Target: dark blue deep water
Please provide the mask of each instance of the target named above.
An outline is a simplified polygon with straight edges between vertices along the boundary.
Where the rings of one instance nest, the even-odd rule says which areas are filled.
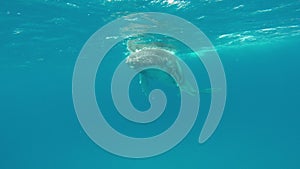
[[[300,70],[300,0],[253,1],[207,0],[134,0],[130,1],[122,0],[30,0],[26,1],[16,0],[9,1],[1,0],[0,5],[0,148],[0,169],[67,169],[113,169],[126,168],[135,169],[140,168],[149,169],[156,168],[197,169],[201,168],[218,169],[299,169],[300,137]],[[72,101],[72,78],[75,62],[83,45],[93,33],[106,24],[118,18],[136,12],[162,12],[177,15],[191,22],[203,31],[215,46],[223,63],[227,80],[227,100],[223,118],[213,136],[202,145],[197,142],[198,136],[205,120],[209,102],[209,95],[201,96],[200,114],[192,130],[182,142],[170,151],[155,157],[143,159],[130,159],[117,156],[107,152],[95,144],[84,132],[77,118]],[[144,137],[154,135],[161,132],[174,122],[179,102],[174,95],[167,100],[175,106],[168,107],[161,120],[151,126],[128,123],[117,115],[107,88],[112,69],[125,55],[122,47],[116,47],[103,62],[103,69],[98,69],[102,76],[96,79],[96,92],[100,93],[98,99],[106,102],[98,104],[107,112],[105,116],[115,129],[132,136]],[[133,104],[140,109],[146,109],[149,104],[141,92],[136,78],[132,83],[131,92]],[[207,77],[203,75],[205,81]]]

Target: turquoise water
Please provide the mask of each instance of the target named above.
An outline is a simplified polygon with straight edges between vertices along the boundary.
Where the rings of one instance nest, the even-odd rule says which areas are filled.
[[[69,1],[33,0],[24,2],[13,0],[0,3],[1,28],[0,37],[0,83],[0,129],[1,133],[0,146],[0,169],[17,168],[128,168],[218,168],[239,169],[249,168],[300,169],[299,159],[300,145],[299,101],[300,93],[299,53],[300,35],[300,4],[299,0],[281,1],[236,1],[220,0],[176,1],[148,0],[124,1],[120,0],[100,1],[83,1],[77,0]],[[226,75],[228,91],[226,107],[220,125],[211,138],[203,144],[199,144],[197,140],[205,119],[210,98],[206,95],[201,96],[201,108],[196,124],[186,138],[172,150],[155,157],[144,159],[129,159],[116,156],[105,151],[90,140],[78,122],[72,100],[72,74],[77,57],[83,45],[92,34],[104,25],[117,18],[136,12],[163,12],[173,14],[188,20],[200,28],[215,46],[223,63]],[[98,99],[108,101],[100,104],[107,111],[106,116],[114,128],[129,135],[140,137],[155,135],[171,125],[175,118],[178,98],[171,95],[169,100],[174,106],[167,107],[165,115],[154,126],[146,126],[128,123],[122,118],[112,116],[117,114],[110,99],[109,93],[106,89],[113,68],[125,54],[121,44],[109,53],[99,72],[105,75],[96,79]],[[141,109],[147,108],[147,99],[140,93],[136,78],[131,87],[132,100],[135,106]],[[207,75],[202,71],[200,78],[203,82],[200,87],[207,87]],[[193,68],[198,65],[190,60]],[[200,70],[204,67],[199,63]]]

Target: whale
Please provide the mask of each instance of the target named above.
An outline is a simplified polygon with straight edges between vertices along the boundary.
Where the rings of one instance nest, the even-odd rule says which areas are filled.
[[[149,47],[145,47],[134,50],[131,50],[129,56],[128,55],[125,62],[130,68],[139,72],[139,83],[142,87],[142,91],[146,94],[148,94],[148,85],[149,80],[157,80],[165,84],[170,85],[175,85],[188,94],[192,95],[196,95],[198,93],[196,89],[190,85],[190,82],[185,79],[182,70],[181,66],[177,57],[170,51],[164,48],[159,47],[155,46],[151,46]],[[151,69],[143,69],[145,68],[153,68]]]

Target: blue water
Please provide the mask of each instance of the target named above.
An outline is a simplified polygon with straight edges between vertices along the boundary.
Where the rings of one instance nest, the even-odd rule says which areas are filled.
[[[276,169],[300,169],[299,159],[300,147],[300,111],[299,107],[300,89],[299,57],[300,31],[300,4],[299,0],[263,1],[254,0],[250,1],[206,0],[180,1],[144,0],[123,1],[123,0],[92,1],[72,0],[55,0],[5,1],[1,0],[0,5],[0,56],[0,165],[0,169],[81,168],[185,168],[192,169],[196,168],[261,169],[269,168]],[[196,142],[206,117],[210,96],[202,95],[200,113],[194,127],[185,139],[173,149],[159,156],[143,159],[133,159],[123,158],[109,153],[97,146],[84,132],[76,116],[72,99],[72,74],[77,57],[83,45],[92,34],[104,25],[117,18],[136,12],[163,12],[176,15],[188,20],[200,28],[215,46],[223,63],[227,80],[227,101],[223,117],[220,124],[212,137],[202,145]],[[132,136],[142,137],[154,135],[162,131],[172,124],[178,106],[168,107],[165,115],[153,126],[134,125],[121,118],[111,116],[118,115],[110,100],[109,92],[105,88],[108,84],[99,77],[96,82],[100,87],[95,91],[107,93],[99,96],[99,100],[107,99],[107,102],[101,104],[107,112],[105,116],[117,130]],[[136,78],[131,90],[132,100],[136,107],[144,110],[148,105],[144,95],[138,92],[139,88]],[[115,58],[108,56],[103,66],[109,69],[118,63],[125,53],[121,49],[114,54]],[[109,71],[98,71],[104,73],[104,79],[111,77]],[[167,101],[178,103],[178,98],[174,96]],[[202,80],[207,81],[205,74]]]

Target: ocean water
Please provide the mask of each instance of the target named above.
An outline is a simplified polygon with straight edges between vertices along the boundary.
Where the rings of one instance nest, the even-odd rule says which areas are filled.
[[[219,168],[230,169],[300,169],[299,157],[300,149],[300,111],[299,107],[300,89],[300,61],[299,57],[300,31],[300,1],[296,0],[267,1],[189,0],[135,0],[131,1],[119,0],[93,1],[71,0],[31,0],[25,1],[17,0],[7,1],[1,0],[0,5],[0,116],[0,169],[79,168],[97,169],[132,168],[184,168],[193,169],[206,168],[215,169]],[[215,47],[223,64],[227,82],[227,99],[223,117],[217,129],[210,139],[203,144],[198,144],[198,137],[206,117],[210,99],[210,95],[201,95],[201,104],[198,117],[194,126],[185,139],[170,151],[154,157],[142,159],[123,158],[107,152],[94,143],[83,130],[77,118],[72,99],[72,78],[75,63],[81,49],[90,36],[104,25],[120,17],[137,12],[161,12],[176,15],[190,21],[205,33]],[[116,130],[134,137],[146,137],[156,135],[170,126],[176,117],[180,97],[173,93],[178,89],[166,87],[169,105],[160,120],[150,125],[133,124],[127,121],[118,114],[111,99],[109,89],[111,74],[120,60],[126,57],[125,45],[119,44],[107,56],[98,72],[96,82],[96,92],[99,105],[103,108],[105,117]],[[130,90],[132,102],[137,108],[144,110],[150,107],[146,97],[142,94],[137,77],[133,80]],[[203,65],[186,58],[192,69],[201,70],[197,77],[201,83],[198,88],[205,88],[210,85]]]

